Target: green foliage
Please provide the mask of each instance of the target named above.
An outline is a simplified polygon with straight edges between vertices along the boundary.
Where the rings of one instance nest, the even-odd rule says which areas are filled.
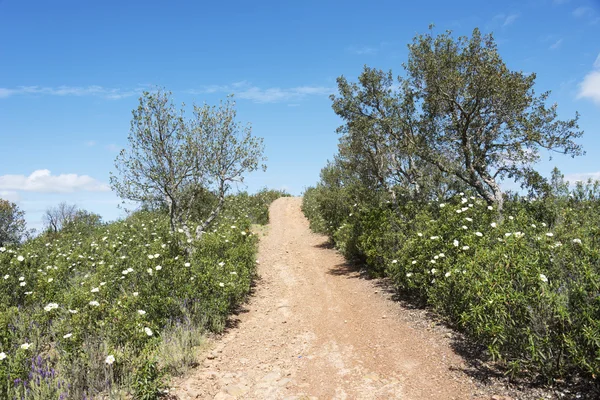
[[[477,342],[486,346],[491,357],[504,364],[511,374],[538,373],[548,378],[563,377],[572,373],[582,374],[592,379],[600,373],[600,234],[600,205],[597,182],[587,182],[571,192],[560,190],[548,194],[547,198],[535,200],[514,196],[507,202],[503,217],[479,196],[460,193],[443,201],[409,202],[398,205],[362,202],[356,205],[331,236],[340,250],[355,247],[373,272],[384,273],[392,279],[398,291],[420,303],[427,304]],[[324,187],[307,190],[304,199],[304,209],[309,219],[328,221],[321,212]]]
[[[244,300],[255,277],[257,239],[250,230],[251,224],[265,217],[270,201],[284,193],[264,190],[258,194],[228,197],[222,214],[216,219],[212,230],[204,234],[202,240],[192,242],[193,251],[189,252],[187,238],[183,230],[170,231],[169,217],[160,213],[145,211],[136,212],[123,221],[102,225],[94,218],[82,218],[56,234],[40,236],[21,245],[9,245],[0,249],[0,352],[5,354],[0,361],[0,398],[11,398],[34,392],[34,386],[50,397],[23,397],[36,399],[62,396],[75,399],[94,397],[100,393],[116,393],[123,390],[141,399],[155,398],[163,387],[165,373],[177,373],[193,362],[184,353],[189,353],[200,339],[189,336],[206,330],[221,331],[228,314]],[[178,353],[165,357],[165,349],[177,349]],[[30,378],[30,372],[42,375],[42,381]],[[172,339],[177,343],[165,346]]]
[[[26,223],[24,217],[24,211],[20,210],[16,204],[0,198],[0,246],[18,243],[29,235],[29,233],[26,228]]]

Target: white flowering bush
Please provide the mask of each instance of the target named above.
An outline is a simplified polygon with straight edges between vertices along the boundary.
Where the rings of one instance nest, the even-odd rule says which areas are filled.
[[[510,373],[537,372],[547,377],[564,376],[573,372],[581,373],[592,379],[600,373],[600,202],[595,196],[531,200],[516,198],[507,201],[502,217],[481,198],[462,193],[438,202],[420,203],[407,202],[394,206],[388,202],[365,202],[358,205],[353,213],[340,223],[338,230],[331,235],[338,248],[346,248],[347,242],[354,243],[360,257],[373,272],[390,276],[400,292],[416,301],[428,304],[476,341],[487,346],[490,355],[508,368]],[[313,195],[322,188],[307,192],[305,212],[308,217],[326,219],[319,211],[319,197]]]
[[[247,197],[241,198],[228,197],[226,209],[200,241],[189,243],[183,232],[170,233],[168,218],[160,213],[138,212],[125,220],[98,227],[86,232],[69,231],[56,235],[43,235],[20,246],[4,246],[0,253],[0,398],[19,398],[32,391],[34,386],[43,386],[45,395],[36,398],[90,398],[118,387],[129,389],[140,397],[149,398],[162,387],[160,350],[164,332],[175,331],[176,325],[198,326],[215,331],[222,329],[227,315],[246,297],[255,276],[257,239],[250,230],[251,214],[264,213],[268,206],[266,202],[251,204]],[[144,389],[144,397],[137,392]]]

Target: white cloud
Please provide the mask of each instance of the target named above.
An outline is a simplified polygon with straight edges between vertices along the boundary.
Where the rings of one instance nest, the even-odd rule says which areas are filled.
[[[563,40],[562,38],[552,44],[549,48],[552,50],[558,49],[562,44]]]
[[[290,88],[281,88],[277,87],[267,88],[261,88],[244,81],[228,85],[215,85],[207,86],[200,90],[191,90],[190,93],[195,94],[201,94],[222,92],[227,93],[234,93],[237,98],[248,100],[258,103],[269,103],[286,102],[292,100],[296,100],[305,98],[309,96],[324,96],[333,93],[336,89],[322,86],[301,86]]]
[[[64,174],[52,176],[50,170],[44,169],[35,171],[28,176],[22,175],[4,175],[0,176],[0,190],[40,192],[41,193],[62,193],[80,191],[90,191],[97,192],[110,191],[109,186],[87,175],[68,174]]]
[[[600,171],[596,172],[580,173],[566,174],[565,176],[565,180],[571,182],[569,183],[573,183],[579,181],[584,181],[584,182],[591,178],[593,180],[600,180]]]
[[[593,9],[592,9],[589,7],[577,7],[572,13],[574,17],[580,18],[593,15]]]
[[[586,75],[582,81],[579,86],[579,92],[576,98],[586,98],[590,99],[596,103],[596,104],[600,105],[600,53],[593,65],[594,69]]]
[[[0,199],[7,200],[16,203],[20,201],[20,197],[18,193],[14,191],[0,191]]]
[[[109,99],[120,99],[137,95],[143,90],[142,88],[130,89],[108,88],[95,85],[82,87],[80,86],[63,86],[53,87],[31,86],[21,86],[14,88],[4,88],[0,87],[0,98],[6,98],[18,95],[39,95],[62,96],[94,96]]]
[[[520,15],[518,14],[511,14],[507,16],[502,26],[507,26],[511,24],[517,20],[515,19],[518,19]]]

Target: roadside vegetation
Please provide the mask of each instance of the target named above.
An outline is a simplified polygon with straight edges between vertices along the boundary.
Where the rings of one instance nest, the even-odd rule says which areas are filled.
[[[451,33],[418,35],[409,46],[409,57],[401,77],[367,67],[354,84],[343,77],[338,78],[339,94],[332,96],[333,110],[343,119],[338,155],[322,170],[319,184],[305,191],[303,209],[313,230],[327,234],[347,258],[364,264],[373,275],[388,276],[402,296],[432,309],[475,342],[485,347],[489,356],[512,377],[536,377],[547,380],[581,377],[593,383],[600,371],[600,182],[568,182],[557,169],[546,179],[532,167],[543,156],[555,153],[577,156],[584,153],[576,141],[583,133],[577,127],[578,116],[568,120],[558,120],[557,105],[546,106],[549,93],[535,94],[535,75],[509,70],[501,59],[492,36],[483,36],[476,29],[470,37],[453,38]],[[512,180],[522,184],[519,193],[502,192],[500,182]]]
[[[202,345],[204,333],[222,331],[227,317],[249,294],[256,272],[257,239],[250,225],[268,223],[268,205],[286,193],[264,189],[256,194],[230,193],[233,185],[262,165],[262,140],[251,135],[250,127],[240,127],[236,121],[234,104],[231,100],[214,107],[196,107],[194,118],[187,120],[171,105],[169,92],[157,91],[143,94],[133,116],[128,146],[116,159],[116,172],[111,181],[114,189],[122,198],[139,202],[140,208],[121,221],[103,223],[101,217],[64,203],[47,210],[44,217],[47,229],[33,239],[25,228],[23,212],[13,203],[1,201],[0,208],[0,397],[8,399],[68,399],[121,398],[154,399],[163,395],[168,387],[168,377],[182,373],[196,362],[195,349]]]

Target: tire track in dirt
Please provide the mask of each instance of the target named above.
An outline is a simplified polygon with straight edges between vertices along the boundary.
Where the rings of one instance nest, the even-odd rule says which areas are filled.
[[[203,364],[186,377],[175,382],[173,393],[180,399],[413,399],[473,399],[478,390],[466,375],[460,371],[464,366],[463,360],[432,332],[411,327],[407,322],[392,316],[401,312],[401,307],[377,293],[373,282],[361,279],[346,265],[342,256],[326,246],[326,237],[310,232],[307,221],[300,210],[301,198],[280,198],[271,205],[269,233],[261,239],[259,251],[259,281],[254,295],[239,316],[239,324],[216,341]]]

